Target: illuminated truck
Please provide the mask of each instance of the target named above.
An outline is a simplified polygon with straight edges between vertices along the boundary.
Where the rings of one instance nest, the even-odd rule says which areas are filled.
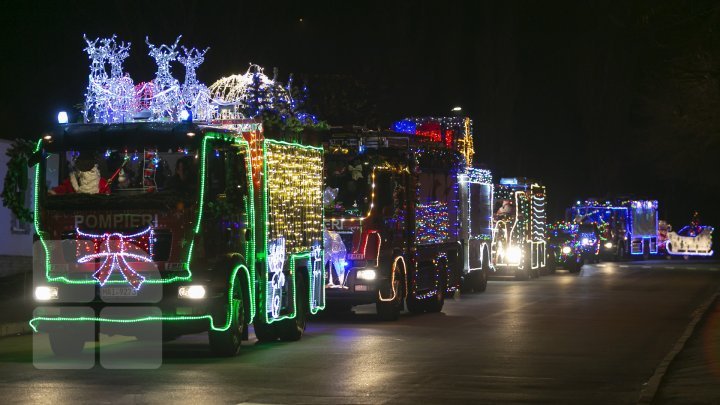
[[[459,288],[463,274],[463,248],[461,240],[458,176],[465,171],[465,161],[462,155],[448,143],[406,132],[388,131],[369,131],[359,128],[335,129],[327,143],[325,159],[325,255],[328,285],[326,291],[329,308],[350,309],[354,305],[375,304],[380,319],[395,320],[406,303],[410,312],[439,312],[443,307],[445,295]]]
[[[615,202],[607,201],[602,203],[595,200],[578,201],[569,211],[568,219],[578,224],[588,223],[597,225],[601,239],[599,248],[601,257],[616,259],[640,256],[644,257],[658,253],[658,202],[654,200],[624,200]]]
[[[208,331],[210,347],[217,355],[236,355],[251,323],[259,341],[301,339],[309,315],[325,307],[322,212],[323,148],[264,138],[261,123],[247,124],[242,132],[184,122],[134,122],[123,124],[65,124],[46,134],[38,143],[33,159],[35,174],[35,298],[40,306],[30,324],[36,332],[48,332],[51,349],[58,355],[78,355],[86,342],[96,340],[99,334],[136,336],[140,339],[167,340],[186,334]],[[63,192],[63,180],[76,175],[79,156],[92,157],[108,188],[108,193]]]
[[[491,170],[468,167],[459,177],[461,215],[460,219],[461,237],[463,248],[463,292],[469,291],[480,292],[484,291],[487,286],[488,275],[494,270],[492,264],[491,255],[493,236],[493,180]]]
[[[494,212],[492,250],[492,262],[498,272],[512,275],[521,280],[539,276],[541,270],[546,267],[546,194],[545,187],[536,182],[521,178],[502,178],[494,191]]]

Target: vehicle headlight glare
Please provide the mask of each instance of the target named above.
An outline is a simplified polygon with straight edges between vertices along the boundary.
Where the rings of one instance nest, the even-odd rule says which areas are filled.
[[[562,249],[562,253],[568,255],[566,254],[570,254],[572,251],[571,247],[567,246],[563,246]]]
[[[376,271],[373,269],[364,269],[362,270],[358,270],[356,274],[356,278],[360,280],[374,280],[376,277]]]
[[[604,245],[605,248],[607,249],[611,249],[613,247],[613,243],[611,242],[606,242]]]
[[[583,238],[581,241],[582,244],[585,245],[590,245],[592,243],[590,239],[586,238]]]
[[[178,297],[186,299],[201,299],[205,298],[206,290],[204,286],[200,285],[191,285],[189,286],[183,286],[179,287],[178,292]]]
[[[508,263],[518,264],[521,260],[522,254],[520,247],[516,246],[513,246],[508,249],[507,255],[507,259]]]
[[[43,301],[58,300],[58,287],[50,286],[39,286],[35,288],[34,294],[36,301]]]

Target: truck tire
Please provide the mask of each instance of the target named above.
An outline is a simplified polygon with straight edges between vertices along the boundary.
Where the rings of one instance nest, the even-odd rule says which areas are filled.
[[[279,338],[277,329],[276,328],[276,324],[268,324],[258,320],[259,321],[254,322],[254,330],[257,340],[262,343],[275,341]]]
[[[410,313],[419,314],[425,312],[425,308],[422,301],[413,296],[408,295],[406,302],[407,308]]]
[[[488,273],[487,264],[483,262],[483,265],[481,269],[470,274],[475,274],[472,278],[472,287],[474,292],[479,293],[486,291],[488,280]]]
[[[49,341],[51,349],[54,355],[60,358],[66,358],[75,357],[81,354],[84,348],[85,341],[76,334],[71,331],[62,330],[60,331],[54,331],[49,333]]]
[[[423,303],[426,311],[430,313],[434,313],[441,312],[444,305],[445,289],[447,287],[442,287],[438,289],[436,294]]]
[[[383,321],[396,321],[399,317],[401,311],[402,311],[405,293],[404,288],[404,276],[399,265],[395,266],[393,281],[389,282],[380,289],[376,302],[376,307],[378,318]],[[393,299],[388,301],[381,300],[381,297],[393,297]]]
[[[244,316],[244,310],[242,288],[242,284],[236,274],[235,285],[236,287],[231,301],[227,302],[220,306],[219,310],[214,312],[219,313],[223,312],[231,317],[229,321],[229,327],[225,330],[210,330],[208,335],[211,352],[217,356],[228,357],[237,355],[240,351],[242,338],[245,325]]]
[[[304,275],[307,271],[304,269],[298,269],[296,281],[296,314],[295,318],[282,320],[277,323],[278,334],[278,338],[283,341],[296,341],[300,340],[306,328],[308,316],[308,305],[309,297]]]

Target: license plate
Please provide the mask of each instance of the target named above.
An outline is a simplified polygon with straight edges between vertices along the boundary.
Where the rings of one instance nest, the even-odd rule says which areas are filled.
[[[349,260],[363,260],[364,258],[364,254],[352,254],[352,253],[347,255]]]
[[[137,296],[138,292],[131,287],[102,287],[100,291],[101,297],[133,297]]]
[[[355,287],[355,291],[368,291],[368,286],[366,285],[356,285]]]

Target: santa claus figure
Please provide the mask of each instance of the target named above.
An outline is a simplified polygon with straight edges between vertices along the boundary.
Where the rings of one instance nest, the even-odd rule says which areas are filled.
[[[90,153],[85,152],[81,152],[74,162],[74,170],[70,173],[69,178],[65,180],[58,186],[48,192],[52,195],[76,193],[93,194],[110,194],[110,188],[106,179],[102,178],[94,156]]]

